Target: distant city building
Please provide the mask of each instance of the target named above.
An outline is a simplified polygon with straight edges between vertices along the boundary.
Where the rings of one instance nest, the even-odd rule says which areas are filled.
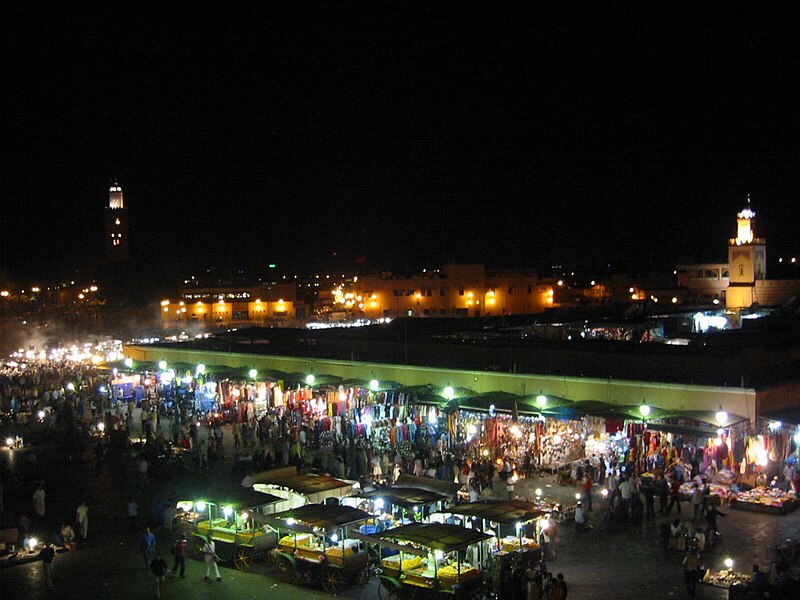
[[[115,182],[109,189],[109,204],[105,211],[105,262],[123,262],[129,260],[130,252],[128,210],[124,205],[122,188]]]
[[[676,270],[678,285],[697,299],[715,301],[728,309],[735,310],[748,308],[755,304],[764,307],[782,305],[793,297],[800,296],[800,279],[767,280],[766,259],[766,240],[756,236],[754,225],[755,212],[751,209],[748,198],[748,206],[737,214],[737,236],[728,241],[728,263],[677,265]]]
[[[224,286],[209,288],[187,287],[182,290],[178,298],[162,300],[160,304],[162,330],[182,330],[195,327],[203,329],[256,326],[295,326],[302,325],[308,316],[305,304],[297,299],[297,287],[294,283],[271,286]]]

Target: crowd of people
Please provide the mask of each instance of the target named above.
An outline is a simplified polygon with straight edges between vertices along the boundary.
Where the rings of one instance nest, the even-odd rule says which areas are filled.
[[[218,418],[203,418],[191,407],[160,394],[155,387],[137,401],[110,393],[113,375],[89,365],[67,365],[44,362],[35,364],[0,368],[0,400],[13,419],[24,419],[58,438],[76,455],[90,447],[95,477],[114,470],[126,486],[129,529],[138,535],[144,564],[156,577],[156,595],[160,595],[168,570],[156,550],[155,533],[144,526],[153,526],[167,539],[176,560],[171,572],[185,574],[186,541],[170,532],[176,517],[175,496],[148,498],[151,477],[181,469],[213,475],[223,464],[239,475],[289,465],[367,484],[391,484],[404,474],[463,484],[472,501],[488,497],[515,497],[514,484],[520,467],[504,456],[478,451],[477,447],[459,447],[446,444],[443,438],[420,434],[390,446],[376,446],[363,436],[323,430],[315,417],[272,409],[257,415],[249,411],[241,421],[235,417],[229,427]],[[686,540],[685,572],[694,573],[694,555],[701,552],[719,532],[718,517],[726,517],[711,500],[708,480],[680,455],[656,467],[655,477],[643,475],[641,462],[618,460],[615,455],[595,455],[577,463],[569,478],[582,495],[574,512],[577,531],[590,531],[597,489],[608,490],[607,501],[600,504],[605,519],[636,524],[675,512],[682,516],[681,482],[692,481],[689,515],[695,520],[689,530],[679,520],[669,538]],[[49,540],[64,546],[77,544],[88,537],[88,504],[82,500],[76,505],[74,522],[63,522]],[[46,516],[46,487],[42,481],[31,494],[31,511],[35,522]],[[557,545],[556,523],[548,530],[537,532],[544,555],[554,559]],[[559,598],[559,578],[543,572],[535,576],[536,589],[551,590],[547,598]],[[205,554],[207,580],[220,580],[212,545]],[[17,520],[21,544],[30,535],[31,521],[25,513]],[[790,485],[794,485],[797,475],[795,471],[785,474]],[[687,587],[695,577],[687,574]]]

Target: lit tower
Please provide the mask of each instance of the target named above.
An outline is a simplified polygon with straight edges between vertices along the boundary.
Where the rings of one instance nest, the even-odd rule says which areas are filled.
[[[115,180],[109,191],[109,204],[105,212],[105,257],[107,262],[120,262],[128,260],[129,253],[128,211],[124,206],[122,189]]]
[[[737,237],[729,240],[729,256],[728,260],[729,274],[729,284],[726,295],[726,307],[733,309],[746,308],[753,304],[754,300],[753,292],[757,280],[762,280],[766,278],[766,248],[764,239],[756,237],[753,227],[753,220],[756,213],[750,209],[750,199],[748,194],[748,206],[738,213]]]

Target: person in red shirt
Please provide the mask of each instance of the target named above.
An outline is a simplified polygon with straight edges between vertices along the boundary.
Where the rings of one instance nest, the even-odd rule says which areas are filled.
[[[185,535],[181,534],[173,546],[173,553],[175,557],[174,565],[172,571],[173,576],[180,567],[180,577],[185,578],[185,559],[188,546],[188,542]]]
[[[587,473],[585,473],[581,485],[585,496],[587,508],[585,509],[588,511],[592,511],[592,492],[593,482],[591,476]]]

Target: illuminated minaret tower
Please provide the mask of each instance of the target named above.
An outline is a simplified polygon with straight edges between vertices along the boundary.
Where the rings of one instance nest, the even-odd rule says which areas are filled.
[[[109,191],[109,204],[105,213],[105,258],[107,262],[121,262],[129,259],[129,244],[128,211],[124,206],[122,189],[115,180]]]
[[[762,280],[766,278],[766,247],[764,239],[756,237],[753,227],[753,220],[756,213],[750,209],[750,199],[748,194],[748,206],[738,213],[737,237],[729,240],[729,283],[726,295],[726,308],[735,309],[746,308],[752,305],[755,300],[754,290],[757,280]]]

